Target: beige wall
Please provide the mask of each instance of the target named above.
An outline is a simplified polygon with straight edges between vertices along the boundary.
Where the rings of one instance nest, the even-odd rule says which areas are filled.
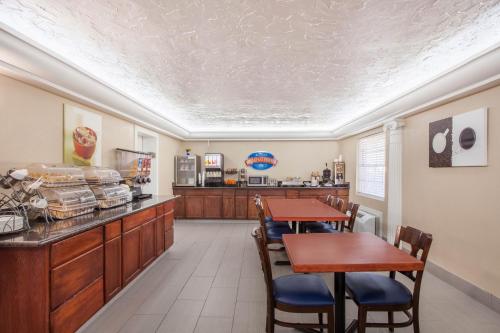
[[[405,224],[411,225],[433,234],[434,240],[429,258],[438,265],[500,298],[500,247],[497,242],[500,234],[499,200],[500,188],[500,86],[408,118],[404,129],[403,188],[403,216]],[[481,107],[489,107],[488,146],[488,167],[428,168],[428,126],[429,122],[476,109]]]
[[[382,235],[386,235],[387,197],[383,200],[374,199],[361,195],[356,192],[357,153],[357,146],[359,139],[371,135],[382,132],[383,128],[378,128],[339,141],[340,152],[343,156],[346,163],[346,181],[351,182],[351,189],[350,200],[366,207],[382,212],[383,216],[383,220],[381,222],[381,229]],[[386,159],[387,157],[387,149],[386,151]],[[386,177],[386,185],[387,183],[387,175]],[[387,196],[387,189],[386,194]]]
[[[2,125],[0,129],[0,172],[4,172],[11,167],[21,167],[33,162],[61,163],[63,159],[63,104],[68,102],[99,114],[103,117],[102,126],[103,133],[102,150],[103,165],[114,167],[114,148],[123,148],[134,149],[134,124],[87,107],[56,95],[4,76],[0,75],[0,121]],[[160,134],[159,189],[159,194],[166,194],[171,193],[171,184],[173,180],[173,157],[178,151],[180,141]]]
[[[338,156],[339,149],[337,141],[218,141],[216,142],[184,142],[182,145],[183,149],[187,148],[191,148],[193,153],[202,156],[207,152],[212,152],[223,153],[225,158],[225,168],[243,168],[245,160],[250,153],[261,150],[271,152],[278,160],[278,164],[274,167],[264,171],[260,171],[249,169],[249,174],[261,174],[268,175],[273,178],[282,179],[289,176],[300,176],[304,180],[310,180],[311,172],[316,171],[322,172],[325,167],[325,163],[328,162],[328,168],[332,168],[333,159]]]

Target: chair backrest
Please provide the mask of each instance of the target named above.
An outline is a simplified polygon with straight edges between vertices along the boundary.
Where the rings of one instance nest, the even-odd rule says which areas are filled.
[[[265,231],[263,227],[253,229],[252,236],[254,239],[258,250],[262,268],[264,275],[266,285],[268,301],[273,299],[273,282],[271,266],[270,258],[265,239],[264,237]]]
[[[352,202],[348,203],[347,211],[351,213],[350,214],[349,220],[347,221],[347,225],[344,223],[341,224],[341,231],[345,231],[343,230],[346,229],[350,232],[354,231],[355,222],[357,215],[357,213],[359,208],[359,204],[356,204]]]
[[[328,194],[325,200],[326,205],[327,204],[330,204],[331,198],[334,197],[330,194]]]
[[[345,203],[344,199],[338,198],[336,200],[336,207],[334,207],[334,208],[343,213],[346,213],[347,207],[346,203]]]
[[[432,242],[432,235],[428,233],[425,233],[415,228],[408,226],[398,226],[395,239],[394,246],[398,248],[404,243],[405,243],[411,246],[410,255],[422,261],[425,266]],[[416,272],[416,277],[413,271],[402,271],[398,272],[415,282],[413,296],[414,302],[418,303],[420,288],[424,270]],[[395,272],[391,272],[390,276],[395,279]]]
[[[267,228],[265,218],[265,212],[262,201],[260,197],[261,196],[256,195],[255,200],[255,202],[258,214],[258,218],[260,226],[264,231],[263,235],[262,233],[262,237],[267,245],[268,242],[267,235]]]

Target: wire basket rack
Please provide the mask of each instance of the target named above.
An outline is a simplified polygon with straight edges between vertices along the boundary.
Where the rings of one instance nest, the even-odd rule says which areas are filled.
[[[26,211],[23,205],[21,205],[10,196],[4,193],[0,193],[0,235],[16,233],[26,230],[30,228]]]

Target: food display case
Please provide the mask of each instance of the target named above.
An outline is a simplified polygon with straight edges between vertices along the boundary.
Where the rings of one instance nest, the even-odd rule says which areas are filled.
[[[59,187],[81,185],[85,185],[86,183],[85,177],[82,169],[74,166],[59,164],[50,164],[36,163],[28,166],[28,176],[33,179],[40,179],[43,183],[43,187]]]
[[[41,187],[40,191],[48,203],[48,209],[51,216],[57,219],[64,219],[90,213],[96,208],[98,204],[93,192],[88,185],[79,185],[81,186],[59,187]]]
[[[130,188],[126,185],[120,185],[120,183],[123,179],[118,171],[110,168],[96,167],[85,167],[84,172],[85,178],[97,200],[99,208],[109,208],[125,204],[131,201]]]
[[[87,167],[83,169],[86,182],[90,185],[99,184],[117,184],[123,180],[119,172],[115,170],[110,168],[96,167]]]
[[[109,208],[125,204],[131,200],[130,191],[127,185],[107,184],[109,185],[102,185],[90,186],[97,200],[99,208]]]

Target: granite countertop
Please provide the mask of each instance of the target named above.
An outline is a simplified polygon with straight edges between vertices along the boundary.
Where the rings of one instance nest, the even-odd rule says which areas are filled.
[[[246,189],[250,190],[261,189],[285,189],[283,190],[290,189],[327,189],[346,188],[350,188],[350,183],[346,183],[344,184],[340,184],[332,186],[319,186],[315,187],[307,186],[247,186],[243,187],[231,186],[203,187],[197,186],[196,187],[192,186],[179,186],[173,185],[174,188],[179,189],[211,189],[209,190],[218,189]]]
[[[87,214],[73,218],[62,220],[56,220],[52,223],[38,222],[30,222],[31,229],[20,233],[0,236],[0,247],[37,247],[46,245],[104,224],[171,200],[175,199],[178,196],[172,195],[164,195],[160,196],[154,196],[150,199],[146,199],[136,202],[129,203],[129,204],[108,209],[97,210],[92,213]]]

